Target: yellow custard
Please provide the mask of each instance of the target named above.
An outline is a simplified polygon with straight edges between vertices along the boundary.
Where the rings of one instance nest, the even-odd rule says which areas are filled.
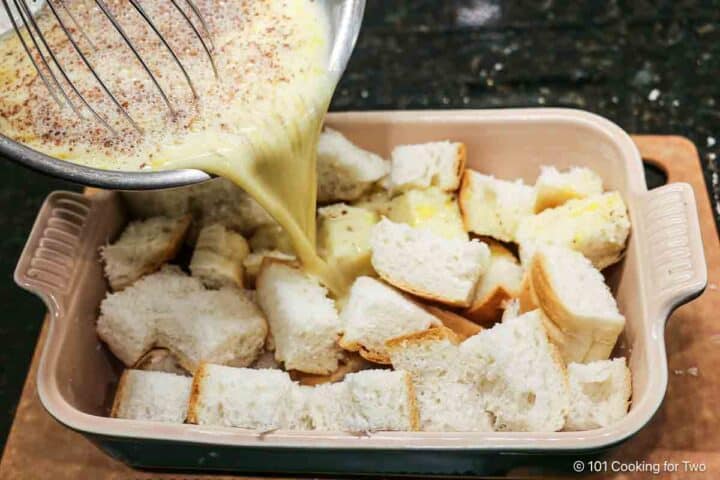
[[[91,0],[64,1],[82,26],[92,44],[76,30],[73,36],[97,72],[142,131],[138,132],[113,104],[86,67],[47,10],[37,19],[76,87],[117,134],[94,119],[73,94],[69,95],[86,118],[80,119],[69,106],[59,107],[39,78],[15,35],[6,36],[0,44],[0,131],[40,151],[72,162],[104,169],[149,171],[162,169],[197,168],[230,179],[256,199],[284,227],[306,269],[317,276],[339,296],[346,288],[345,281],[315,254],[316,165],[315,144],[336,81],[327,71],[329,24],[318,1],[306,0],[199,0],[195,2],[207,22],[212,41],[217,78],[199,40],[170,1],[143,1],[143,6],[184,65],[198,94],[195,98],[180,69],[154,33],[126,0],[106,2],[167,93],[172,113],[135,56]],[[64,9],[57,8],[68,26],[74,25]],[[177,2],[191,18],[195,18],[185,2]],[[196,27],[203,33],[202,24],[195,22]]]

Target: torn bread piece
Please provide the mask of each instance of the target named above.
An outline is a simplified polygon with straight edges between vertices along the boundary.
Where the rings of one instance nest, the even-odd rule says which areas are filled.
[[[239,289],[228,287],[218,290],[207,290],[198,279],[187,276],[177,267],[165,266],[157,273],[147,276],[120,292],[108,294],[100,306],[101,313],[97,323],[97,333],[116,356],[128,366],[134,365],[147,352],[155,347],[167,348],[176,358],[183,368],[192,373],[202,361],[243,366],[251,364],[261,351],[267,334],[267,324],[260,310]]]
[[[429,231],[408,226],[383,219],[373,229],[371,236],[372,264],[376,272],[387,282],[402,290],[427,299],[450,305],[469,307],[478,280],[488,266],[490,254],[487,245],[476,240],[468,241],[460,239],[445,239]]]
[[[372,228],[379,220],[379,216],[373,211],[340,203],[318,209],[318,223],[317,246],[319,255],[331,265],[337,268],[347,278],[353,278],[363,275],[373,275],[374,271],[371,264],[370,244],[369,239]]]
[[[343,326],[343,334],[339,341],[339,345],[346,350],[357,351],[365,358],[376,363],[387,364],[391,362],[384,344],[389,339],[441,325],[439,320],[394,288],[370,277],[358,277],[352,285],[347,302],[340,315],[340,320]]]
[[[559,207],[545,210],[539,214],[524,218],[519,225],[516,236],[519,245],[521,261],[526,265],[531,260],[538,245],[548,244],[563,246],[578,251],[591,260],[594,266],[600,270],[619,261],[622,257],[630,230],[630,222],[624,201],[618,192],[609,192],[603,194],[569,201]]]
[[[257,295],[258,303],[267,316],[274,342],[276,359],[284,364],[285,368],[315,374],[329,374],[337,369],[341,351],[337,343],[342,327],[333,300],[328,297],[328,291],[314,279],[301,270],[277,261],[265,261],[262,266],[257,281]]]
[[[465,229],[455,194],[446,192],[437,187],[431,187],[424,190],[410,190],[396,197],[391,201],[387,216],[391,220],[398,223],[404,223],[416,228],[422,228],[427,229],[444,238],[468,240],[468,235]]]
[[[282,428],[289,428],[294,422],[294,399],[293,390],[297,387],[285,371],[273,369],[236,368],[206,363],[201,365],[194,377],[188,411],[188,422],[201,425],[219,425],[251,429],[264,432]]]
[[[489,265],[486,271],[481,277],[476,289],[472,305],[463,313],[469,318],[483,326],[490,326],[499,321],[505,308],[505,303],[520,294],[524,271],[518,260],[511,251],[497,241],[488,242],[491,253]]]
[[[474,322],[452,311],[444,309],[431,305],[426,305],[424,308],[442,322],[442,325],[450,330],[461,340],[468,338],[478,333],[484,329],[481,326]]]
[[[521,219],[533,214],[535,192],[533,188],[524,184],[521,180],[509,181],[498,179],[492,176],[481,174],[468,168],[464,173],[459,195],[459,204],[466,230],[482,236],[489,236],[501,241],[510,242],[515,241],[515,235],[517,227]]]
[[[197,278],[208,288],[217,289],[226,286],[235,286],[243,289],[243,261],[249,254],[249,245],[242,235],[228,229],[220,224],[214,224],[201,228],[189,267],[193,277]]]
[[[408,371],[413,378],[419,411],[420,429],[426,431],[492,431],[492,420],[484,407],[484,401],[474,384],[463,381],[461,374],[462,366],[458,344],[460,340],[453,332],[446,328],[441,327],[393,339],[386,343],[394,368]]]
[[[617,304],[604,280],[603,276],[586,257],[575,251],[561,247],[546,245],[538,248],[529,267],[530,279],[533,297],[555,328],[550,330],[552,339],[557,345],[566,363],[576,362],[581,363],[608,359],[625,324],[625,319],[618,309]]]
[[[371,188],[373,184],[387,175],[389,170],[388,162],[377,155],[359,148],[338,132],[327,127],[319,136],[317,161],[318,183],[317,202],[322,203],[356,200]]]
[[[631,374],[626,364],[625,358],[617,358],[610,360],[605,360],[584,364],[572,363],[568,365],[568,370],[570,389],[570,407],[565,426],[566,431],[590,430],[609,426],[621,420],[627,413],[632,390],[631,385]]]
[[[432,186],[436,186],[445,191],[454,191],[459,187],[461,175],[465,165],[467,154],[465,144],[457,142],[442,141],[419,144],[397,146],[393,150],[391,156],[390,189],[396,192],[412,189],[423,189]]]
[[[111,412],[111,417],[127,419],[155,421],[169,423],[182,423],[186,420],[187,411],[191,390],[192,378],[176,374],[154,371],[145,371],[128,369],[124,371],[119,381]]]
[[[127,287],[143,276],[157,271],[162,265],[175,257],[182,244],[191,220],[190,215],[177,218],[163,217],[155,217],[141,221],[134,221],[127,225],[118,239],[112,244],[100,248],[100,252],[104,265],[105,274],[113,291],[119,291]]]
[[[288,254],[278,250],[261,250],[259,251],[250,253],[243,261],[244,277],[244,284],[249,287],[253,287],[256,285],[257,277],[260,271],[262,265],[266,260],[280,261],[292,265],[299,266],[300,265],[295,254]]]
[[[601,177],[588,168],[580,167],[573,167],[562,172],[552,166],[542,166],[540,174],[535,184],[535,191],[536,195],[534,209],[536,214],[548,208],[553,208],[561,205],[572,199],[579,199],[603,193],[603,183]]]
[[[464,341],[460,346],[462,360],[464,380],[475,385],[484,399],[485,408],[494,416],[494,429],[498,431],[555,432],[563,428],[569,407],[569,387],[564,363],[554,345],[548,340],[540,312],[536,310],[514,318],[510,318]]]
[[[365,370],[360,372],[350,374],[346,376],[342,383],[347,387],[350,404],[350,414],[344,421],[345,430],[353,432],[394,431],[414,431],[419,429],[419,415],[414,387],[411,377],[405,370]]]
[[[147,371],[156,371],[188,376],[189,372],[183,368],[178,360],[168,349],[160,348],[156,348],[149,351],[139,359],[137,363],[131,369]]]

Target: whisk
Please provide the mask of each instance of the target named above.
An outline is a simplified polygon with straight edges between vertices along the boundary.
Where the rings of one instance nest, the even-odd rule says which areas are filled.
[[[169,188],[197,183],[212,178],[205,172],[191,169],[141,173],[102,170],[75,164],[48,156],[0,134],[0,155],[39,171],[74,182],[104,188],[123,190]],[[33,15],[33,8],[39,5],[35,0],[0,0],[14,30],[40,79],[60,107],[69,106],[79,118],[85,118],[82,109],[89,111],[94,120],[114,134],[114,128],[93,106],[71,79]],[[358,35],[366,0],[317,0],[325,10],[330,23],[330,38],[331,44],[328,68],[337,81],[346,66]],[[81,37],[87,45],[93,46],[92,39],[83,29],[69,5],[63,0],[47,0],[45,4],[75,52],[92,75],[104,93],[124,118],[136,131],[141,132],[141,128],[98,73],[80,44]],[[213,38],[207,21],[193,0],[169,0],[172,6],[190,27],[194,38],[202,48],[216,77],[218,72],[214,56]],[[92,0],[100,13],[104,15],[140,64],[163,100],[171,115],[175,115],[175,110],[168,94],[105,0]],[[197,90],[187,69],[154,20],[137,0],[127,0],[161,43],[181,72],[193,96],[197,98]],[[60,12],[64,13],[73,28],[64,20]],[[73,34],[73,29],[79,33],[77,39]]]
[[[53,64],[68,87],[95,119],[114,134],[118,134],[113,127],[96,111],[69,77],[67,72],[33,16],[28,0],[12,0],[14,12],[8,0],[1,0],[13,28],[30,60],[48,91],[61,108],[67,104],[79,118],[84,118],[50,65]],[[102,89],[126,120],[141,134],[141,129],[99,75],[59,13],[59,9],[64,10],[76,29],[89,45],[94,45],[70,9],[63,0],[47,0],[47,6],[55,20],[79,57]],[[179,5],[178,0],[170,0],[172,5],[187,23],[208,57],[216,77],[217,70],[212,51],[212,39],[208,25],[201,12],[192,0],[181,0],[188,6],[189,14]],[[108,20],[138,61],[158,91],[170,112],[174,117],[175,111],[168,95],[105,1],[101,0],[94,0],[95,5]],[[137,0],[128,1],[159,39],[181,71],[192,92],[193,96],[197,98],[197,91],[187,70],[175,51],[162,34],[153,20]],[[22,27],[31,41],[25,39],[21,32]],[[33,49],[40,61],[36,61]],[[196,18],[194,23],[191,14]]]

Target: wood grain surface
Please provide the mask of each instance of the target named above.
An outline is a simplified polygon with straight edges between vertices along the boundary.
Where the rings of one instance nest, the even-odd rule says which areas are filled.
[[[708,268],[708,288],[698,299],[678,309],[668,321],[665,338],[667,347],[669,371],[669,384],[665,402],[656,416],[640,433],[607,455],[607,462],[663,464],[667,462],[680,465],[675,473],[662,472],[658,477],[675,479],[720,478],[720,244],[696,149],[692,143],[681,137],[657,136],[635,136],[635,140],[643,156],[666,171],[669,182],[686,182],[692,185],[697,200]],[[45,338],[46,324],[41,334],[0,466],[0,479],[149,479],[210,479],[217,480],[240,477],[148,473],[134,470],[107,456],[82,436],[61,426],[44,411],[37,396],[35,381],[40,348]],[[608,473],[588,478],[636,479],[652,477],[648,472],[633,473]],[[683,461],[705,464],[706,473],[689,473],[684,471]],[[546,476],[547,472],[530,469],[519,469],[510,473],[514,476]]]

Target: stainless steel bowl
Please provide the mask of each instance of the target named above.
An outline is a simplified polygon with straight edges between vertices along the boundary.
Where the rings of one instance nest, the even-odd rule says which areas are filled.
[[[79,165],[52,157],[28,147],[0,134],[0,156],[16,162],[34,170],[73,182],[107,189],[122,190],[141,190],[171,188],[198,183],[210,179],[211,175],[203,171],[190,169],[147,172],[127,172],[98,169]],[[358,35],[365,7],[365,0],[323,0],[321,3],[327,12],[331,27],[331,43],[329,69],[337,82],[345,68],[352,52]]]

